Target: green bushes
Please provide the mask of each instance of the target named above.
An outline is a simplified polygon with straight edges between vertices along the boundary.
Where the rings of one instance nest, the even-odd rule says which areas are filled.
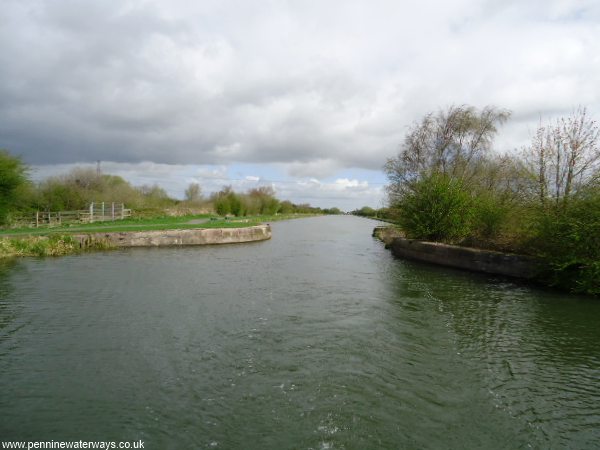
[[[236,216],[259,215],[275,215],[280,209],[281,203],[275,196],[275,191],[270,187],[263,187],[252,189],[244,194],[239,194],[234,192],[231,187],[227,186],[217,193],[213,195],[212,200],[213,206],[217,214],[224,216],[231,214]],[[291,210],[286,202],[286,211]]]
[[[410,129],[399,156],[389,160],[385,167],[390,183],[387,189],[391,209],[396,212],[397,221],[409,237],[525,253],[540,257],[548,268],[540,277],[545,283],[575,292],[600,295],[600,166],[600,129],[596,121],[589,118],[585,109],[580,108],[570,117],[557,120],[555,125],[540,126],[530,145],[524,149],[522,155],[495,156],[490,149],[497,125],[506,120],[507,114],[490,107],[479,112],[471,107],[452,107],[437,114],[430,114]]]
[[[575,292],[600,295],[600,189],[579,198],[571,199],[568,208],[560,209],[538,210],[532,229],[533,234],[530,244],[532,251],[548,262],[548,269],[542,276],[548,284],[568,289]]]
[[[82,249],[79,242],[71,236],[67,235],[53,235],[46,236],[32,236],[21,238],[0,238],[0,257],[42,256],[40,257],[51,256],[61,256],[80,252]],[[85,249],[104,249],[108,248],[106,244],[101,242],[95,242],[90,246]]]
[[[63,175],[49,178],[39,184],[32,199],[35,209],[45,211],[58,211],[87,209],[91,202],[116,202],[123,203],[128,207],[136,210],[155,209],[163,209],[172,207],[178,202],[168,196],[165,190],[157,185],[134,187],[123,178],[115,175],[101,174],[91,169],[76,168]]]
[[[240,195],[236,194],[230,187],[226,187],[221,191],[215,194],[212,199],[214,210],[215,208],[216,213],[222,216],[230,215],[241,216],[245,215],[245,210],[243,207]]]
[[[0,225],[5,224],[9,219],[11,213],[20,206],[20,197],[28,182],[26,175],[26,168],[19,158],[12,156],[4,150],[0,150]]]
[[[472,219],[474,212],[474,203],[470,195],[461,182],[441,174],[433,174],[420,180],[412,185],[410,191],[398,202],[397,207],[400,212],[399,217],[399,224],[409,237],[419,239],[449,242],[456,242],[470,234],[472,227]]]

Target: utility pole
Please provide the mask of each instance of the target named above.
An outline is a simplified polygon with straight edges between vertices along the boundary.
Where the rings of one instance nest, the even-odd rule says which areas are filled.
[[[96,168],[97,176],[100,176],[101,174],[101,161],[99,160],[97,160],[97,166]]]

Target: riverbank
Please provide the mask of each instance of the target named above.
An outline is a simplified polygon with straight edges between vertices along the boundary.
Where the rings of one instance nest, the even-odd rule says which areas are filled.
[[[270,225],[265,224],[240,228],[225,228],[185,229],[175,229],[156,231],[144,231],[97,233],[78,234],[71,236],[79,242],[81,248],[87,248],[94,247],[98,242],[101,246],[114,247],[149,247],[203,245],[214,245],[260,241],[270,239],[272,235]]]
[[[376,227],[372,235],[383,241],[387,248],[391,249],[393,255],[397,257],[476,272],[506,276],[534,281],[542,271],[542,264],[540,260],[527,256],[438,243],[405,238],[399,229],[391,227]]]
[[[134,218],[112,222],[97,222],[93,223],[34,228],[29,227],[0,229],[0,237],[37,236],[45,236],[53,234],[68,235],[83,233],[93,233],[160,230],[178,229],[233,228],[243,228],[271,222],[301,218],[313,217],[315,214],[283,214],[240,217],[220,217],[213,214],[202,214],[200,215],[165,216],[146,218]]]
[[[190,245],[208,245],[249,242],[269,239],[271,235],[270,227],[264,223],[310,217],[315,214],[284,214],[243,217],[220,217],[210,214],[171,217],[157,217],[138,219],[129,219],[117,222],[103,222],[73,226],[60,226],[49,228],[33,228],[5,229],[0,231],[0,258],[36,256],[60,256],[87,251],[124,247]]]
[[[272,235],[270,226],[266,224],[237,228],[223,228],[177,229],[136,231],[71,234],[67,235],[55,234],[44,236],[6,237],[0,238],[0,257],[53,256],[61,256],[89,250],[103,250],[113,248],[206,245],[241,243],[258,241],[270,239]]]
[[[48,236],[5,237],[0,237],[0,259],[20,257],[29,257],[62,256],[79,253],[84,250],[103,250],[111,247],[100,241],[90,242],[88,247],[82,248],[81,242],[70,235],[53,234]]]

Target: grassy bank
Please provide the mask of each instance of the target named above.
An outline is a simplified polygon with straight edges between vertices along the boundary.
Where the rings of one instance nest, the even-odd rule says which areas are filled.
[[[280,214],[271,216],[258,216],[239,218],[223,218],[210,215],[194,215],[175,217],[161,217],[138,219],[128,219],[123,221],[85,224],[74,226],[62,226],[50,228],[29,228],[7,229],[0,231],[0,257],[45,256],[59,256],[76,253],[86,250],[106,249],[107,245],[95,242],[90,247],[82,249],[78,241],[73,238],[71,234],[114,232],[126,232],[155,231],[179,229],[236,228],[243,228],[257,225],[263,223],[309,217],[314,216],[310,214]]]
[[[7,237],[0,237],[0,257],[50,256],[60,256],[78,253],[84,250],[101,250],[109,248],[106,244],[95,242],[89,247],[82,249],[79,242],[71,236],[67,235],[53,234],[49,236]]]
[[[263,223],[312,216],[308,214],[279,214],[270,216],[257,216],[238,218],[225,218],[212,215],[191,215],[175,217],[162,217],[129,219],[112,222],[104,222],[47,228],[19,228],[0,230],[0,236],[47,236],[55,234],[89,233],[104,232],[149,231],[175,229],[229,228],[239,228],[251,226]]]

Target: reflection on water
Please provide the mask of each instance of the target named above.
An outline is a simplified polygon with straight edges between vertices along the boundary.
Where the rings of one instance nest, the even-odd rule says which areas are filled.
[[[370,234],[375,222],[351,217],[327,217],[275,223],[273,240],[249,245],[115,251],[54,259],[29,259],[0,268],[0,401],[0,433],[4,439],[144,440],[148,448],[541,448],[590,448],[600,441],[600,354],[598,350],[600,302],[538,290],[508,281],[396,260]]]
[[[524,426],[523,433],[530,432],[534,447],[579,448],[593,447],[600,438],[600,390],[597,385],[600,375],[600,350],[596,344],[600,339],[600,328],[596,325],[600,312],[598,300],[529,288],[506,280],[415,264],[422,277],[431,279],[422,290],[436,302],[454,338],[457,351],[471,370],[478,374],[498,407]]]
[[[14,305],[9,304],[10,299],[15,299],[14,292],[14,286],[11,279],[15,274],[18,269],[18,265],[17,260],[10,258],[0,258],[0,331],[10,325],[17,315],[18,308]]]

